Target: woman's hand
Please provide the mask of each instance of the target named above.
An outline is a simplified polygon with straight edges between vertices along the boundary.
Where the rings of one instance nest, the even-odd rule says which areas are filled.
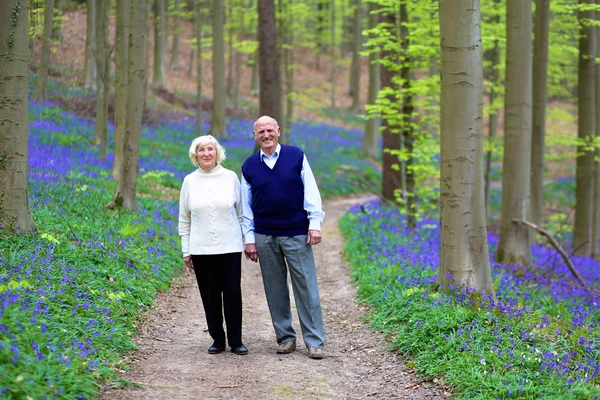
[[[183,259],[186,266],[189,270],[193,270],[194,269],[191,256],[185,256]]]

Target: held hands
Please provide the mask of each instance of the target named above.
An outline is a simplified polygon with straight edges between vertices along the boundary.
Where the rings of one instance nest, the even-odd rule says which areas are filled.
[[[321,232],[318,230],[309,230],[307,236],[307,244],[314,245],[318,245],[321,241]]]
[[[245,245],[244,252],[246,259],[248,259],[254,262],[258,262],[258,257],[256,245],[257,244],[251,243]]]
[[[185,266],[186,264],[187,269],[192,270],[194,269],[191,256],[185,256],[183,260],[184,260]]]

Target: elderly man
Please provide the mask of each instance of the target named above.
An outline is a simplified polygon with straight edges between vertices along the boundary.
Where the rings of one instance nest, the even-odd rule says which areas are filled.
[[[248,158],[242,166],[242,224],[245,240],[245,257],[255,262],[259,260],[262,274],[265,292],[278,344],[277,354],[287,354],[296,350],[296,333],[292,326],[292,317],[287,280],[287,272],[289,268],[294,295],[303,338],[310,358],[323,359],[324,328],[312,246],[321,242],[320,226],[324,217],[319,190],[305,155],[298,147],[278,144],[280,129],[276,120],[268,116],[262,116],[255,122],[253,134],[262,149]]]

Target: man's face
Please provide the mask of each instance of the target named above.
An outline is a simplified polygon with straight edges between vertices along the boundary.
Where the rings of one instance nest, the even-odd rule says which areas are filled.
[[[278,143],[278,139],[280,135],[280,128],[276,126],[275,122],[271,119],[267,118],[262,118],[256,121],[254,133],[255,138],[265,153],[272,153],[276,148]]]

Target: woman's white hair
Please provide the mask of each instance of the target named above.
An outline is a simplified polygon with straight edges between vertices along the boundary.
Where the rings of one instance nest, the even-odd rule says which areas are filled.
[[[197,158],[196,153],[197,148],[202,145],[211,144],[215,147],[216,153],[216,157],[217,165],[220,165],[226,158],[226,154],[225,150],[219,143],[212,135],[204,135],[195,138],[192,142],[188,151],[190,159],[193,165],[200,168]]]

